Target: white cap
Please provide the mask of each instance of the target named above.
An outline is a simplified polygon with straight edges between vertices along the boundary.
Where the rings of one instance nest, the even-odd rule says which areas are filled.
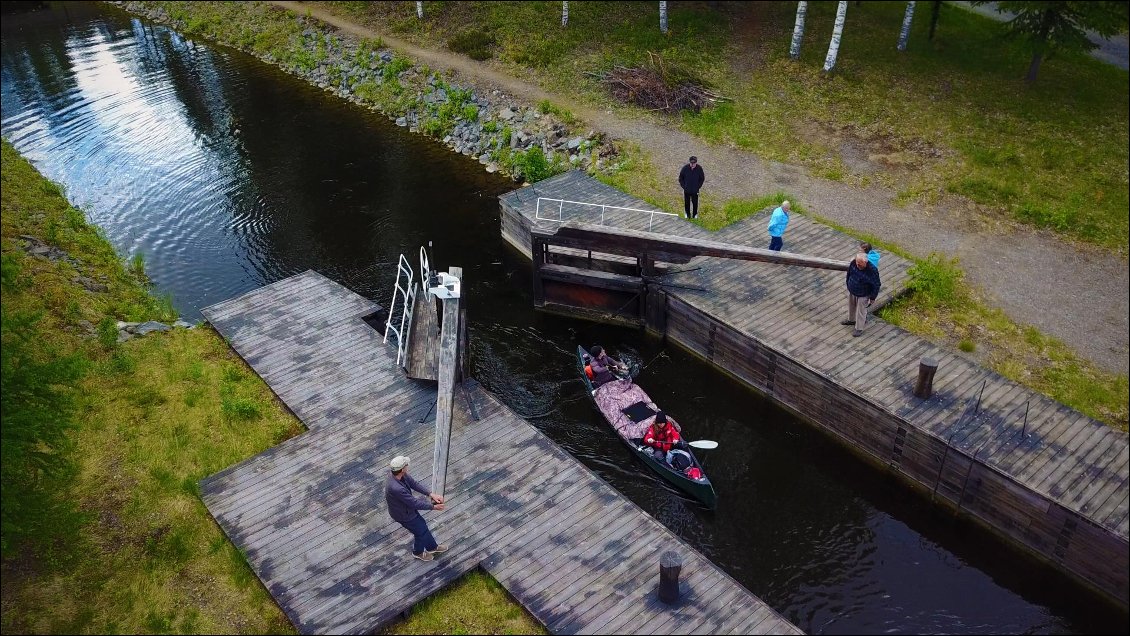
[[[389,464],[392,471],[396,472],[401,470],[406,467],[409,463],[409,457],[400,455],[393,458]]]

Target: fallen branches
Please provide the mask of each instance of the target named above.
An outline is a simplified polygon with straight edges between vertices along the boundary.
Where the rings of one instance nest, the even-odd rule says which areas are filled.
[[[649,52],[649,63],[641,68],[616,66],[603,73],[586,73],[601,81],[618,100],[652,110],[674,114],[684,110],[689,110],[696,113],[709,106],[729,99],[715,93],[683,73],[670,69],[659,55]]]

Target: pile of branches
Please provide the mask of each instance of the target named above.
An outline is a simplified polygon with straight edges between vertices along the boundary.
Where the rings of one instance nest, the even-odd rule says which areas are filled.
[[[668,66],[659,55],[649,52],[649,62],[638,68],[615,66],[603,73],[587,73],[601,81],[618,100],[651,110],[674,114],[686,110],[698,113],[704,108],[729,99],[715,93],[684,71]]]

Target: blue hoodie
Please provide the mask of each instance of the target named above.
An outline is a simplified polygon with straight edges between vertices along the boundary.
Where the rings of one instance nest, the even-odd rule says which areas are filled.
[[[770,237],[781,237],[786,230],[789,220],[789,214],[781,207],[777,207],[773,212],[768,225],[768,232]]]
[[[870,264],[877,268],[879,264],[881,258],[881,254],[876,250],[872,249],[867,255],[868,260]]]

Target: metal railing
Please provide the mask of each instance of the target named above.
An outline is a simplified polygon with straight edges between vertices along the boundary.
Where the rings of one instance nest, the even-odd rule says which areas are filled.
[[[395,336],[397,344],[397,365],[402,367],[402,360],[406,357],[409,334],[405,332],[405,325],[411,330],[411,322],[417,288],[415,284],[413,270],[402,253],[399,259],[397,276],[392,299],[390,305],[383,342],[387,343],[391,332]],[[398,294],[401,299],[402,306],[399,319],[399,326],[392,326],[395,320]],[[402,287],[401,282],[402,275],[406,280],[406,282]]]
[[[620,210],[649,215],[648,231],[652,231],[656,215],[663,216],[677,217],[677,214],[655,210],[647,210],[604,204],[591,203],[543,197],[538,197],[535,219],[560,223],[564,222],[563,211],[565,204],[584,206],[600,209],[600,225],[604,226],[607,210]],[[548,203],[547,210],[556,207],[557,217],[553,218],[549,216],[542,216],[541,212],[544,202]]]

